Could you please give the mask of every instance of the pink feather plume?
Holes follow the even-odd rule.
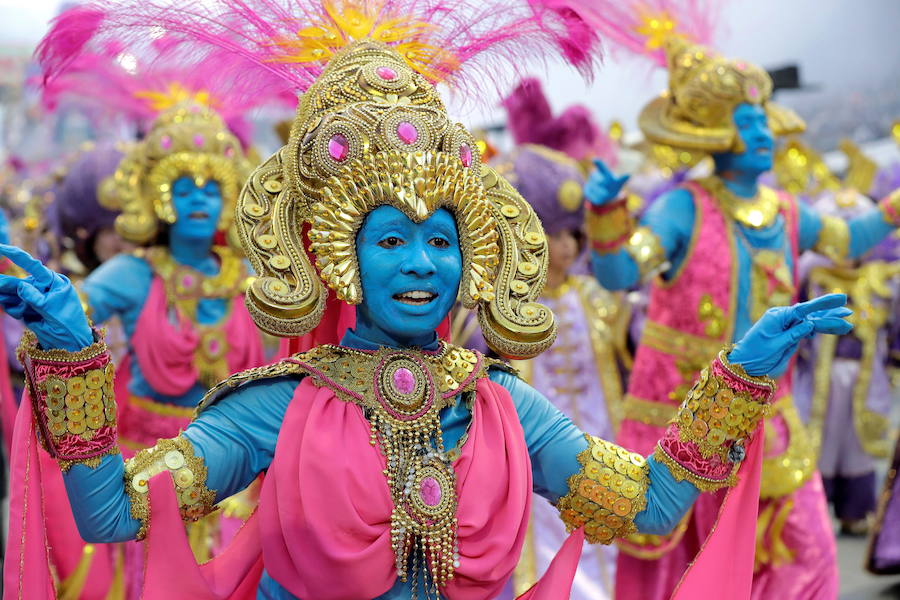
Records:
[[[428,66],[430,79],[475,93],[486,88],[503,89],[518,77],[528,61],[561,57],[589,77],[600,58],[599,34],[584,16],[586,0],[370,0],[363,7],[375,13],[374,25],[387,27],[398,20],[420,24],[412,30],[416,41],[440,52]],[[238,85],[258,79],[276,78],[296,92],[304,92],[321,72],[325,61],[293,62],[290,40],[299,40],[298,32],[314,25],[334,25],[334,19],[325,6],[327,0],[98,0],[92,6],[105,15],[96,38],[113,37],[121,40],[126,48],[144,44],[148,29],[155,28],[178,40],[184,55],[222,51],[234,60],[227,73]],[[388,44],[399,44],[406,40],[388,40]]]
[[[589,109],[580,105],[571,106],[554,118],[550,105],[545,96],[540,81],[535,78],[527,78],[521,82],[503,102],[508,114],[508,126],[516,144],[539,144],[564,153],[578,161],[598,157],[615,167],[616,159],[615,144],[603,131],[594,119]]]
[[[680,36],[693,43],[705,46],[713,46],[719,27],[719,17],[723,2],[719,0],[582,0],[579,10],[582,18],[601,35],[613,51],[618,50],[648,58],[659,66],[667,66],[663,43],[668,34]]]

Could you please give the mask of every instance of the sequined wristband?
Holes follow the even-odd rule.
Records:
[[[729,364],[724,349],[708,368],[702,371],[700,378],[690,391],[654,452],[655,460],[666,464],[677,481],[687,480],[702,491],[713,491],[735,484],[737,468],[745,455],[745,445],[766,413],[773,399],[776,387],[773,379],[748,376],[741,366]]]
[[[896,227],[900,227],[900,189],[894,191],[879,202],[879,207],[883,215],[884,220]]]
[[[598,206],[591,203],[586,203],[586,230],[593,249],[599,253],[604,254],[616,251],[625,243],[634,231],[634,220],[627,207],[627,201],[625,197],[621,197],[610,203]]]
[[[142,524],[135,539],[144,539],[150,519],[149,494],[149,480],[164,471],[169,471],[175,485],[175,490],[182,519],[186,521],[196,521],[213,510],[215,501],[215,491],[206,488],[207,469],[202,458],[195,455],[193,447],[187,438],[180,436],[175,438],[159,440],[155,446],[143,450],[125,463],[125,488],[131,500],[131,515]]]
[[[95,343],[77,352],[58,350],[41,350],[33,332],[25,331],[16,355],[23,364],[39,439],[49,454],[57,460],[64,472],[76,463],[96,468],[103,456],[118,453],[116,421],[116,408],[113,388],[114,370],[102,333],[95,332]]]
[[[608,544],[618,537],[623,537],[636,531],[633,521],[635,516],[645,508],[648,482],[648,467],[643,456],[596,437],[585,435],[589,447],[578,455],[578,459],[582,466],[581,470],[570,478],[568,483],[569,493],[557,502],[561,518],[570,532],[584,525],[586,538],[589,542]]]
[[[649,227],[641,226],[636,229],[628,238],[623,246],[626,252],[631,256],[638,268],[641,281],[645,281],[666,269],[669,265],[664,249],[657,235]]]

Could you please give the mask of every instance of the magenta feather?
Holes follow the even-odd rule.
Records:
[[[465,88],[471,97],[486,88],[504,89],[530,61],[561,57],[587,76],[591,74],[600,57],[598,33],[585,17],[584,0],[384,0],[366,7],[377,11],[376,23],[385,23],[398,16],[425,24],[415,31],[416,41],[441,50],[443,59],[450,56],[453,60],[437,60],[428,65],[432,81],[444,81],[456,89]],[[103,13],[104,19],[95,38],[118,38],[129,49],[147,46],[147,32],[154,26],[178,42],[177,56],[187,57],[218,51],[231,58],[226,72],[236,89],[258,87],[254,81],[277,79],[298,93],[307,89],[323,69],[323,62],[290,63],[290,48],[278,41],[296,40],[298,31],[317,23],[334,23],[320,0],[118,0],[99,0],[90,6]]]

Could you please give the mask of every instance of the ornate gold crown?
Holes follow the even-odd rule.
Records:
[[[669,91],[649,102],[639,115],[639,125],[647,138],[654,142],[680,148],[714,153],[739,149],[736,130],[733,123],[733,112],[736,106],[743,103],[762,105],[765,109],[771,130],[776,136],[800,132],[805,128],[802,119],[791,110],[771,102],[772,81],[766,71],[756,65],[743,61],[723,58],[702,47],[691,44],[681,37],[670,35],[665,44],[669,73]]]
[[[434,87],[394,50],[379,42],[367,40],[353,43],[331,60],[319,78],[302,96],[287,144],[255,170],[240,197],[236,218],[243,247],[259,275],[247,293],[247,304],[259,328],[278,336],[300,335],[317,326],[324,310],[326,294],[322,281],[342,300],[355,305],[363,299],[356,253],[356,235],[366,215],[378,205],[391,205],[419,223],[443,206],[454,215],[461,240],[464,264],[460,298],[466,307],[476,308],[487,342],[505,356],[526,357],[539,353],[554,341],[555,325],[552,313],[534,300],[542,290],[546,273],[547,249],[542,227],[528,204],[495,172],[482,164],[475,140],[462,125],[450,122]],[[304,230],[308,236],[318,273],[312,266],[304,244]]]
[[[100,202],[109,208],[122,211],[115,223],[117,231],[123,238],[138,243],[152,242],[159,230],[160,223],[172,224],[178,218],[171,200],[171,183],[182,176],[191,176],[201,186],[208,180],[217,180],[221,189],[223,206],[219,229],[228,232],[233,221],[234,208],[241,185],[250,170],[239,141],[228,129],[220,117],[209,108],[195,104],[181,104],[162,113],[154,122],[145,138],[131,147],[120,163],[115,173],[101,185]]]

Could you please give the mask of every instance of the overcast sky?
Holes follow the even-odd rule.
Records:
[[[891,87],[900,89],[900,43],[897,36],[900,19],[900,0],[739,0],[728,2],[722,13],[724,35],[720,36],[718,47],[725,54],[744,58],[770,68],[794,61],[801,66],[804,82],[819,86],[815,92],[790,92],[779,99],[790,104],[800,96],[814,94],[840,94],[847,91]],[[631,129],[642,104],[665,86],[665,75],[639,62],[617,62],[607,58],[606,64],[589,87],[571,70],[555,65],[546,74],[536,69],[545,79],[552,104],[559,110],[573,101],[588,104],[603,123],[618,117]],[[0,46],[32,46],[39,38],[56,10],[58,0],[0,0]],[[472,125],[491,119],[490,110],[457,109],[455,117]]]

